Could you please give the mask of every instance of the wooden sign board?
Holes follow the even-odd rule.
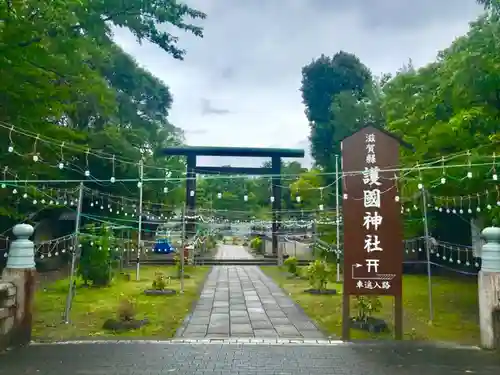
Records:
[[[402,288],[403,248],[403,230],[400,205],[398,195],[395,169],[399,167],[399,153],[400,141],[388,133],[372,126],[368,126],[342,141],[342,163],[343,201],[342,205],[344,240],[344,306],[351,295],[388,295],[397,297],[398,302],[401,302]],[[349,306],[346,306],[347,314],[344,309],[344,320],[349,319]]]

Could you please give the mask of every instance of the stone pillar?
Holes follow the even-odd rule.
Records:
[[[27,224],[18,224],[13,229],[13,233],[17,239],[11,242],[7,264],[2,274],[2,281],[9,282],[15,285],[16,289],[16,309],[13,328],[11,332],[11,345],[23,345],[28,344],[31,340],[33,302],[34,298],[36,270],[35,265],[34,243],[29,239],[33,234],[34,230],[32,226]]]
[[[487,227],[481,233],[486,242],[482,249],[482,265],[478,277],[479,305],[481,346],[486,349],[495,349],[500,348],[500,228],[496,227]]]

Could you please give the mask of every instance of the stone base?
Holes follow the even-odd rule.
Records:
[[[303,291],[305,292],[303,293],[307,293],[315,295],[335,295],[337,294],[337,290],[335,289],[307,289]]]
[[[480,271],[478,275],[479,305],[480,330],[481,340],[481,347],[488,349],[500,349],[500,273],[488,272]]]
[[[365,320],[358,320],[352,317],[350,323],[352,328],[363,330],[372,333],[380,333],[388,331],[388,325],[384,320],[371,317],[369,317]]]
[[[181,278],[180,277],[179,275],[175,275],[173,276],[169,276],[165,277],[168,279],[169,278],[173,280],[177,280]],[[183,277],[185,279],[189,279],[192,277],[188,274],[184,274]]]
[[[104,323],[103,328],[106,330],[117,332],[124,332],[140,328],[150,323],[147,319],[141,320],[121,321],[113,319],[109,319]]]
[[[144,293],[145,295],[152,296],[159,296],[174,295],[176,294],[176,290],[172,289],[168,289],[158,290],[153,289],[149,290],[145,290]]]
[[[33,317],[33,304],[37,273],[35,268],[29,269],[17,269],[7,268],[3,270],[2,277],[2,281],[9,282],[15,285],[16,289],[16,307],[12,328],[9,333],[10,338],[8,345],[11,346],[20,346],[29,344],[31,340],[32,323]]]

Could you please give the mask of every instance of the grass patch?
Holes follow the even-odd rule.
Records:
[[[122,338],[142,337],[160,339],[165,339],[173,337],[177,329],[191,309],[193,302],[199,298],[200,288],[210,267],[186,267],[186,273],[192,277],[184,280],[184,293],[171,296],[144,296],[144,290],[151,288],[155,273],[159,271],[163,272],[167,275],[175,275],[175,269],[172,265],[164,267],[141,267],[141,281],[135,281],[135,270],[125,271],[131,275],[131,281],[126,281],[123,276],[118,276],[113,280],[112,285],[106,288],[87,288],[82,286],[82,281],[78,281],[76,292],[72,307],[70,324],[64,324],[62,320],[68,288],[68,279],[55,282],[38,291],[35,297],[34,320],[33,334],[35,339],[52,341],[72,339],[117,337]],[[102,329],[103,323],[108,319],[117,317],[117,310],[120,302],[125,296],[136,300],[137,319],[147,318],[150,324],[137,330],[119,334],[114,334]],[[180,281],[172,279],[166,287],[180,291]]]
[[[420,275],[405,275],[403,279],[404,327],[405,339],[441,341],[473,345],[478,345],[480,336],[479,328],[477,283],[472,279],[464,279],[441,277],[433,277],[433,289],[434,321],[429,325],[428,295],[427,290],[427,277]],[[342,319],[341,315],[342,303],[342,284],[329,283],[328,288],[336,288],[340,294],[335,296],[322,296],[306,294],[302,291],[310,287],[307,280],[293,279],[288,279],[285,274],[285,269],[281,270],[277,267],[267,266],[261,269],[284,289],[324,331],[335,337],[341,337]],[[383,319],[393,328],[393,297],[380,297],[383,306],[381,312],[376,313],[374,317]],[[382,339],[393,338],[392,333],[375,335],[351,328],[351,338],[356,339]],[[351,316],[355,315],[354,304],[354,298],[351,300]]]

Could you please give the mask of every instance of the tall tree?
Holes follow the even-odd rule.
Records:
[[[355,55],[341,51],[331,58],[323,55],[302,68],[302,82],[301,89],[303,101],[306,107],[306,114],[310,123],[311,131],[310,137],[312,148],[312,154],[317,164],[322,168],[329,169],[333,166],[333,155],[338,154],[340,149],[338,134],[342,133],[341,129],[343,125],[335,121],[335,116],[331,109],[333,101],[342,93],[352,96],[354,100],[361,100],[366,97],[365,88],[371,84],[371,74]]]

